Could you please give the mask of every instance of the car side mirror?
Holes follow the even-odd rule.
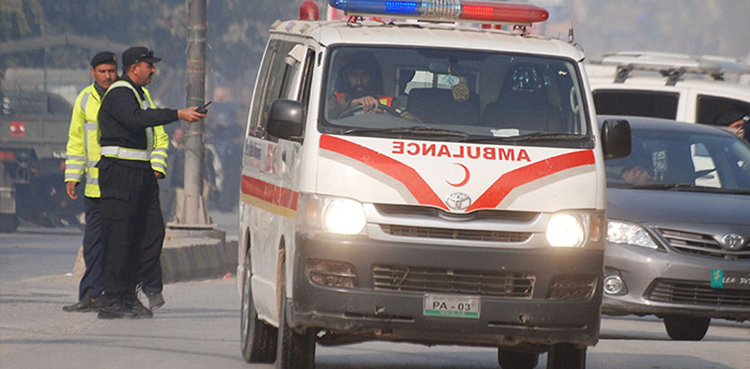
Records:
[[[604,156],[605,160],[625,157],[631,154],[632,148],[632,139],[630,126],[628,121],[619,119],[608,119],[603,122],[601,132],[601,138]]]
[[[277,99],[271,105],[268,118],[267,133],[280,139],[295,140],[300,141],[303,129],[303,107],[300,102],[293,100]]]

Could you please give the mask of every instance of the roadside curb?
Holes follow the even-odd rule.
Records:
[[[196,238],[165,238],[161,256],[162,278],[164,283],[169,283],[220,278],[228,273],[235,274],[237,265],[237,247],[238,241],[236,237],[230,237],[226,239]],[[80,247],[73,270],[73,277],[80,279],[85,271],[85,266]]]

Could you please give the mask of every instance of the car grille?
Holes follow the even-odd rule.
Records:
[[[696,282],[664,280],[659,279],[655,281],[648,293],[648,298],[654,301],[680,304],[699,305],[715,307],[750,307],[750,290],[728,289],[717,289],[711,288],[709,282],[702,283]]]
[[[402,237],[445,239],[475,241],[517,243],[524,242],[530,238],[531,232],[510,232],[479,230],[453,229],[410,226],[394,225],[380,225],[383,232],[390,235]]]
[[[468,295],[491,296],[518,299],[532,299],[535,282],[535,277],[529,274],[493,271],[458,270],[439,268],[415,267],[392,265],[375,265],[372,269],[373,289],[378,290],[384,290],[404,292],[456,294]]]
[[[656,229],[667,241],[670,247],[679,252],[713,258],[736,260],[750,260],[750,250],[742,251],[730,251],[723,249],[719,243],[710,235],[694,233],[665,229]]]

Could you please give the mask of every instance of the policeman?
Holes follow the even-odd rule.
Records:
[[[123,76],[111,85],[104,96],[98,116],[100,130],[101,157],[97,165],[101,192],[100,207],[102,223],[102,237],[104,246],[103,301],[98,315],[99,319],[134,318],[149,318],[154,314],[138,300],[136,290],[139,281],[155,280],[164,236],[164,224],[160,208],[158,186],[151,165],[151,154],[148,149],[153,139],[153,127],[181,120],[194,122],[206,117],[194,107],[178,110],[154,107],[143,87],[150,83],[156,70],[154,63],[161,61],[152,51],[145,47],[136,46],[125,50],[122,55]]]
[[[74,200],[78,199],[75,189],[85,176],[84,203],[86,218],[83,243],[83,256],[86,268],[79,285],[79,302],[64,306],[63,310],[67,312],[80,312],[99,311],[103,287],[101,278],[103,261],[102,256],[101,227],[99,204],[100,191],[98,183],[98,170],[95,166],[100,158],[99,133],[97,117],[101,102],[101,98],[117,77],[117,55],[109,51],[96,54],[91,62],[91,74],[96,82],[83,90],[76,99],[70,125],[66,154],[65,178],[67,195]],[[169,139],[162,126],[156,126],[154,130],[155,139],[151,157],[152,168],[157,176],[163,178],[166,172],[166,156]],[[144,291],[149,298],[150,308],[157,308],[165,304],[162,296],[161,267],[159,263],[159,271],[154,280],[143,281]]]

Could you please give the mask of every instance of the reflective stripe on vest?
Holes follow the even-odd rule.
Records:
[[[150,160],[150,154],[148,150],[143,150],[126,148],[114,146],[105,146],[101,148],[101,155],[112,156],[118,158],[130,160],[142,160],[146,161]]]

